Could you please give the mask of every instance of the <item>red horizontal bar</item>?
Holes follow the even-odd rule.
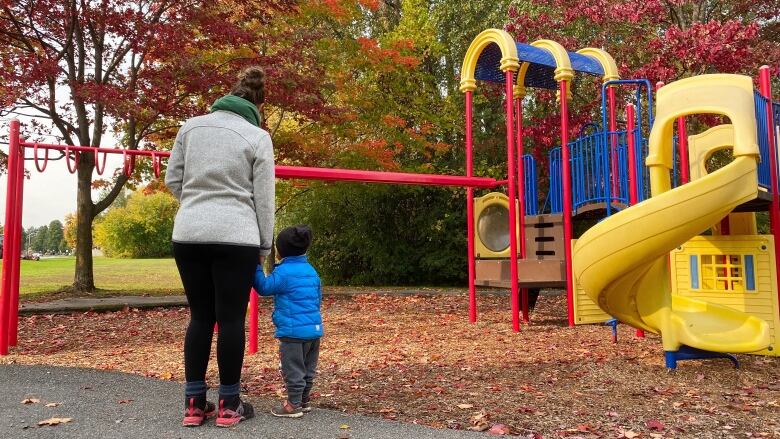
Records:
[[[97,148],[85,146],[76,146],[53,144],[49,144],[25,141],[20,143],[20,147],[33,148],[36,146],[41,149],[49,149],[63,151],[69,150],[67,151],[93,152],[119,154],[123,154],[139,156],[146,156],[167,157],[171,155],[169,151],[132,150],[120,148]]]
[[[480,188],[494,188],[502,183],[492,178],[457,176],[434,174],[407,173],[327,168],[304,167],[276,165],[276,177],[284,179],[304,179],[330,181],[343,181],[392,184],[425,185],[448,186]],[[48,149],[63,151],[96,152],[108,154],[125,154],[129,156],[152,156],[162,158],[170,156],[170,151],[128,150],[117,148],[99,148],[80,146],[71,146],[30,142],[22,142],[21,147]]]
[[[404,173],[392,172],[357,170],[286,166],[276,166],[276,177],[286,179],[307,179],[331,181],[341,181],[364,182],[398,184],[452,186],[482,188],[494,188],[497,184],[496,180],[492,178],[457,176],[434,174]]]

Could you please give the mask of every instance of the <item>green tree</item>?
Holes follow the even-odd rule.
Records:
[[[64,239],[64,231],[62,222],[58,220],[54,220],[50,222],[48,228],[47,239],[47,243],[46,250],[50,252],[60,252],[61,244]]]
[[[320,134],[310,137],[320,145],[328,145],[326,165],[462,175],[465,160],[463,150],[463,97],[459,91],[457,78],[464,53],[472,38],[486,27],[504,27],[508,1],[449,2],[441,0],[401,0],[375,3],[376,7],[355,9],[350,25],[340,27],[332,34],[334,55],[326,73],[336,85],[332,99],[341,105],[343,118],[317,128]],[[465,191],[436,188],[344,184],[315,185],[283,183],[279,185],[280,224],[309,223],[315,232],[315,240],[310,255],[327,282],[333,283],[404,284],[460,284],[465,278]],[[484,86],[475,100],[475,133],[478,147],[477,174],[503,178],[504,153],[500,94]]]
[[[137,192],[128,196],[127,206],[110,209],[95,227],[96,242],[107,256],[121,258],[145,258],[170,256],[171,248],[171,239],[174,218],[179,204],[172,195],[164,192],[159,192],[147,195],[141,192]]]
[[[37,252],[45,252],[48,248],[48,226],[45,225],[35,229],[34,234],[32,237],[32,249]]]

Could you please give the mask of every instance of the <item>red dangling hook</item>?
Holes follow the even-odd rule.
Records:
[[[155,176],[155,178],[159,178],[161,173],[161,160],[159,156],[158,156],[153,152],[152,151],[151,155],[153,167],[153,171]]]
[[[97,148],[96,149],[94,153],[94,159],[95,169],[98,175],[102,175],[105,170],[106,163],[107,157],[108,152],[105,152],[103,156],[102,167],[99,164],[99,152]]]
[[[34,161],[36,169],[40,172],[44,172],[47,166],[49,159],[49,149],[46,149],[46,153],[43,162],[43,166],[39,165],[39,161],[38,152],[39,144],[34,142],[33,146],[34,154]]]
[[[65,149],[65,157],[68,170],[72,174],[76,172],[78,167],[78,163],[80,155],[78,150],[74,150],[74,165],[75,166],[71,167],[70,153],[69,155],[70,149],[66,144]]]
[[[123,149],[123,172],[126,177],[130,178],[134,172],[135,164],[135,155],[131,154],[129,159],[128,154],[126,149]]]

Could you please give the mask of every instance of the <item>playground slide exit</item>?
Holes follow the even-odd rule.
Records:
[[[608,218],[589,230],[576,242],[573,253],[577,278],[587,294],[606,312],[626,323],[661,335],[664,351],[677,352],[683,345],[710,351],[738,353],[753,352],[766,348],[770,342],[768,325],[764,320],[736,310],[704,301],[671,294],[668,252],[717,223],[739,205],[757,197],[757,161],[759,154],[756,138],[752,81],[748,77],[736,75],[705,75],[679,81],[659,90],[657,117],[650,136],[647,164],[650,168],[653,197]],[[673,161],[672,136],[673,123],[677,117],[697,113],[714,113],[728,116],[734,127],[734,160],[724,167],[693,182],[671,189],[669,173]]]

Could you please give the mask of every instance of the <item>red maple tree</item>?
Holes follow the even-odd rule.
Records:
[[[319,94],[316,65],[305,55],[311,36],[290,34],[269,25],[278,15],[297,13],[295,0],[242,0],[215,2],[204,0],[96,1],[74,0],[0,0],[0,109],[3,114],[23,114],[50,121],[50,126],[37,124],[38,131],[24,133],[29,136],[50,134],[65,144],[98,147],[114,143],[117,147],[158,149],[163,147],[182,119],[204,112],[216,96],[224,92],[243,66],[253,64],[268,66],[269,104],[315,118],[323,112],[323,100]],[[117,173],[107,185],[106,195],[97,201],[92,199],[94,154],[81,154],[78,168],[76,267],[73,290],[89,292],[94,290],[92,263],[92,223],[96,216],[110,206],[129,178]]]

